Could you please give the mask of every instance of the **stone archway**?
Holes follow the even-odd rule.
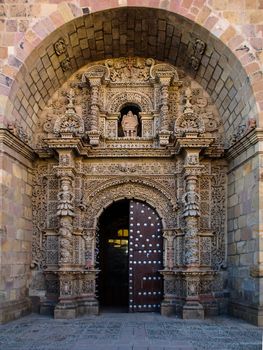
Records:
[[[239,44],[229,47],[220,40],[220,35],[224,36],[225,32],[223,28],[230,29],[226,20],[217,25],[223,30],[216,31],[218,38],[206,28],[206,22],[201,26],[192,16],[179,7],[178,12],[168,6],[168,11],[161,9],[133,7],[121,7],[78,17],[81,12],[80,8],[72,15],[72,21],[64,23],[43,40],[35,33],[37,47],[32,50],[31,42],[27,47],[30,52],[29,65],[23,54],[24,67],[18,72],[16,80],[21,83],[10,84],[14,80],[7,78],[7,90],[11,87],[10,98],[7,102],[5,111],[6,119],[5,126],[9,123],[12,130],[26,142],[31,143],[33,130],[37,123],[38,115],[54,92],[77,70],[87,63],[108,57],[130,56],[151,57],[169,62],[184,70],[195,78],[212,96],[224,119],[225,130],[229,135],[238,133],[238,126],[246,123],[249,118],[258,119],[254,95],[245,69],[251,71],[253,75],[258,76],[259,64],[250,62],[244,69],[238,58],[234,54],[243,53],[239,49],[242,44],[242,35],[230,39]],[[26,37],[23,42],[18,44],[17,51],[21,51],[20,44],[26,46]],[[135,42],[134,37],[142,38],[140,42]],[[126,28],[122,34],[121,29],[122,25]],[[244,105],[244,98],[250,102]],[[65,37],[61,33],[71,33]],[[120,45],[122,35],[124,43]],[[231,104],[231,111],[226,107]],[[127,29],[128,21],[131,28]],[[45,84],[49,89],[42,88]],[[141,21],[145,21],[144,28]],[[87,34],[82,38],[83,33]],[[28,100],[32,101],[27,105]],[[21,123],[17,120],[21,118]]]
[[[170,196],[170,195],[163,186],[151,180],[140,177],[133,176],[127,178],[108,181],[103,184],[94,191],[88,196],[87,200],[88,204],[85,215],[86,217],[85,221],[89,228],[96,228],[97,221],[103,209],[113,202],[124,198],[131,199],[136,199],[141,201],[145,201],[157,211],[162,221],[164,228],[175,227],[175,213],[177,208],[176,199]]]
[[[164,287],[157,291],[163,295],[164,299],[161,305],[161,313],[168,314],[175,311],[171,306],[171,300],[169,286],[171,278],[169,272],[166,275],[166,270],[170,270],[174,264],[174,246],[171,240],[175,235],[175,230],[177,218],[176,216],[177,206],[176,200],[169,194],[163,186],[152,180],[138,176],[133,176],[126,178],[121,178],[117,180],[107,181],[85,198],[85,201],[90,204],[85,208],[85,222],[87,227],[85,235],[88,234],[88,241],[86,238],[86,252],[87,262],[89,266],[95,266],[96,257],[95,255],[98,220],[105,209],[109,208],[112,204],[124,199],[131,201],[137,200],[149,204],[158,215],[162,224],[162,232],[163,260],[161,264],[163,267],[162,272],[164,279]],[[156,310],[152,309],[154,312],[159,308],[155,305]],[[175,300],[173,296],[172,302]]]
[[[12,193],[6,196],[8,204],[14,201],[10,175],[16,186],[23,189],[25,196],[16,195],[14,212],[15,223],[9,218],[9,205],[4,216],[2,230],[5,243],[22,237],[23,246],[27,246],[31,239],[32,226],[30,189],[32,185],[31,172],[32,162],[35,158],[34,152],[27,144],[31,146],[42,160],[50,156],[50,149],[44,147],[38,150],[32,140],[41,114],[52,94],[79,68],[88,62],[100,59],[128,54],[132,56],[148,57],[153,55],[160,59],[177,65],[205,88],[215,101],[223,121],[227,140],[228,155],[230,162],[229,219],[228,225],[229,237],[229,270],[232,277],[231,294],[233,309],[236,314],[243,315],[254,322],[260,322],[261,309],[260,290],[261,266],[259,235],[254,234],[260,232],[260,209],[250,197],[253,192],[258,203],[262,203],[259,199],[261,186],[257,181],[251,187],[249,179],[260,174],[260,157],[255,151],[260,138],[260,130],[255,130],[256,120],[260,123],[254,93],[263,87],[256,79],[260,73],[257,60],[244,55],[240,61],[233,53],[238,56],[242,51],[243,38],[237,36],[227,46],[198,24],[189,13],[183,18],[184,13],[183,9],[177,10],[180,15],[159,9],[123,8],[84,16],[76,9],[77,17],[71,22],[65,23],[42,41],[36,34],[32,35],[38,39],[30,45],[27,38],[32,38],[29,32],[23,43],[26,48],[30,46],[30,50],[23,51],[23,45],[17,45],[18,58],[24,61],[14,83],[11,78],[3,75],[5,110],[5,116],[1,133],[4,150],[2,163],[8,174],[6,182],[7,192]],[[8,293],[3,306],[5,315],[14,315],[16,309],[23,310],[28,309],[27,289],[26,279],[18,294],[14,289]],[[169,288],[171,294],[189,281],[182,275],[177,281],[169,280]],[[54,191],[49,193],[50,204],[47,210],[56,211],[55,194],[58,189],[57,183],[53,181]],[[51,242],[54,231],[41,227],[45,220],[41,218],[41,226],[36,228]],[[23,259],[26,271],[29,276],[30,248],[28,248]],[[82,141],[70,144],[80,156],[82,151]],[[223,171],[219,179],[213,178],[214,188],[222,188]],[[61,166],[67,164],[68,155],[59,150]],[[240,173],[244,174],[246,185],[244,191],[239,185]],[[136,32],[144,27],[148,29],[138,31],[143,33],[140,43],[135,40]],[[153,36],[151,31],[153,18],[159,20]],[[48,164],[47,181],[52,172],[57,172],[52,166]],[[191,162],[196,158],[196,154],[188,154],[185,160]],[[181,152],[186,145],[178,142],[176,152]],[[208,286],[211,281],[208,279],[203,282],[203,290],[209,290]],[[214,191],[214,195],[219,197],[218,202],[223,203],[221,192]],[[43,253],[42,241],[38,240],[39,256]],[[79,197],[77,203],[79,210],[85,206]],[[244,220],[252,225],[247,232],[244,227]],[[220,228],[223,237],[222,220],[214,224]],[[13,294],[22,296],[18,302],[12,299]],[[56,149],[59,143],[56,139],[50,148]],[[116,45],[107,45],[107,40],[111,41],[110,35]],[[9,276],[5,275],[7,290],[9,285]],[[224,30],[214,28],[215,32],[224,34]],[[248,246],[259,246],[252,252]],[[215,211],[222,213],[222,207],[218,207]],[[36,42],[37,47],[28,55]],[[145,156],[144,149],[137,153]],[[122,27],[126,27],[125,33],[121,34]],[[182,135],[178,133],[175,137],[179,140]],[[84,128],[80,127],[78,131],[80,135]],[[167,135],[164,136],[164,146],[167,141]],[[50,220],[56,222],[56,214]],[[241,274],[245,265],[245,277]],[[208,145],[198,144],[203,149]],[[193,289],[196,286],[192,275]],[[32,268],[39,262],[33,261]],[[46,130],[50,127],[47,119]],[[244,245],[246,252],[239,248]],[[233,193],[233,187],[237,189],[237,193]],[[253,303],[248,302],[248,294]],[[242,64],[249,59],[254,61]],[[246,205],[241,202],[245,197]],[[147,46],[143,40],[147,37]],[[179,191],[181,201],[183,193]],[[118,38],[113,39],[113,32]],[[115,51],[108,51],[111,46]],[[67,36],[63,37],[62,29]],[[209,158],[209,150],[205,156]],[[15,156],[16,164],[12,164]],[[218,173],[214,165],[214,173]],[[10,271],[7,267],[2,271]],[[86,37],[81,38],[85,31]],[[41,192],[39,197],[46,195]],[[80,119],[73,119],[78,123]],[[239,222],[238,229],[235,222]],[[182,133],[187,131],[181,128]],[[202,126],[198,132],[202,132]],[[213,174],[207,170],[207,174]],[[213,245],[217,244],[215,239]],[[164,157],[168,156],[163,152]]]

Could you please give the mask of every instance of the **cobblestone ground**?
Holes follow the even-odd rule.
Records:
[[[105,313],[99,316],[84,317],[74,320],[55,320],[50,317],[33,314],[16,321],[0,326],[0,350],[103,350],[190,350],[198,349],[221,350],[227,349],[236,350],[262,350],[262,329],[258,328],[243,321],[227,317],[219,317],[208,319],[204,321],[190,320],[184,320],[172,317],[164,317],[158,314],[131,314]]]

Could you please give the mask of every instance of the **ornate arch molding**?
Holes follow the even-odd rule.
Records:
[[[176,218],[175,211],[177,208],[177,204],[173,198],[168,193],[165,189],[154,181],[146,179],[129,177],[124,179],[118,179],[105,182],[100,186],[86,198],[88,203],[85,214],[85,221],[87,228],[95,228],[97,224],[98,219],[102,212],[102,210],[109,206],[113,202],[124,198],[145,201],[155,209],[162,220],[163,228],[174,227]]]
[[[122,92],[115,94],[107,107],[107,110],[111,113],[119,113],[124,104],[130,103],[133,103],[139,106],[143,112],[150,112],[154,109],[153,102],[147,95],[141,92],[133,91],[124,91],[126,92]]]

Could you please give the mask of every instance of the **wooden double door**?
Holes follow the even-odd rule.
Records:
[[[99,299],[102,306],[122,307],[131,312],[151,312],[159,310],[162,297],[163,286],[161,274],[159,272],[163,266],[163,259],[162,226],[161,221],[156,211],[146,203],[133,200],[123,200],[113,204],[103,212],[99,224],[99,235],[100,239],[99,248],[99,269],[101,270],[99,278]]]

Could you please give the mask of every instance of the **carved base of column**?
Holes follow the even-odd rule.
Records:
[[[96,131],[89,131],[88,134],[90,142],[91,145],[96,146],[99,144],[100,134]]]
[[[188,303],[187,301],[183,307],[182,314],[182,318],[185,319],[204,319],[204,309],[202,305],[198,302],[191,302],[189,301]]]
[[[170,134],[170,132],[168,131],[160,131],[159,134],[159,138],[160,146],[165,146],[169,144]]]
[[[99,305],[97,300],[93,299],[91,300],[83,300],[75,302],[62,304],[61,303],[57,304],[54,310],[54,318],[57,319],[72,319],[80,316],[87,315],[98,315],[99,313]]]
[[[54,312],[54,318],[57,319],[72,319],[77,317],[78,315],[78,310],[77,305],[69,303],[70,304],[60,304],[60,303],[55,307]]]
[[[99,304],[97,300],[88,300],[84,301],[78,302],[78,315],[99,315]]]
[[[161,315],[166,316],[171,316],[176,314],[176,305],[174,301],[169,302],[165,301],[164,300],[161,304]]]

